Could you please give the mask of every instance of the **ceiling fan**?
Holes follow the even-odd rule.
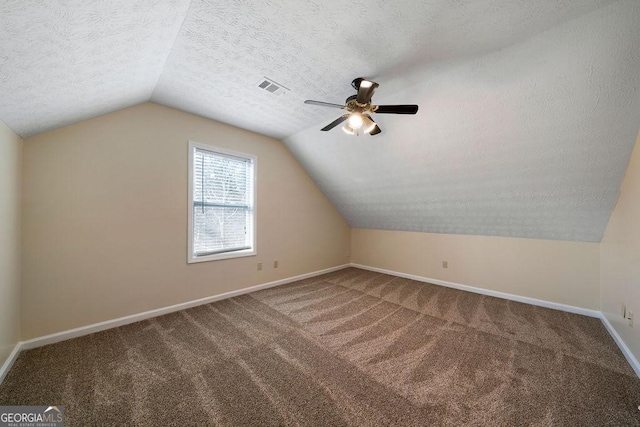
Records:
[[[323,131],[329,131],[343,122],[348,121],[342,128],[345,133],[358,136],[362,133],[373,135],[381,134],[381,130],[368,113],[385,114],[416,114],[418,110],[418,105],[372,105],[371,99],[375,90],[379,85],[378,83],[361,78],[356,78],[351,83],[358,93],[347,98],[344,105],[323,102],[311,100],[306,100],[305,104],[321,106],[342,109],[349,111],[320,130]]]

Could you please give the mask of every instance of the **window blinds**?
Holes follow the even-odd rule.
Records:
[[[252,184],[253,164],[251,160],[196,148],[194,153],[193,182],[193,249],[195,257],[251,249],[252,244],[251,231],[253,220],[252,191]]]

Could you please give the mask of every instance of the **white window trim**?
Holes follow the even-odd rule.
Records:
[[[188,250],[187,263],[195,263],[235,258],[253,256],[257,256],[257,166],[257,156],[253,155],[204,144],[189,140],[188,147]],[[193,189],[194,153],[196,148],[226,155],[249,159],[253,162],[252,191],[251,195],[253,212],[252,219],[252,249],[228,252],[197,257],[194,255],[193,246]]]

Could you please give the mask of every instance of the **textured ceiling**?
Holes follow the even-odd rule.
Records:
[[[36,0],[2,0],[0,8],[0,119],[21,135],[27,136],[149,100],[282,139],[353,227],[598,241],[611,211],[638,127],[639,2],[606,0],[408,0],[390,1],[295,0],[237,1],[165,0],[70,0],[50,3]],[[373,100],[421,104],[418,116],[376,116],[385,132],[372,139],[346,137],[337,129],[326,134],[317,131],[340,112],[302,104],[305,98],[339,103],[352,93],[349,83],[356,76],[365,76],[381,83]],[[255,87],[264,75],[292,90],[278,97]]]
[[[23,137],[110,112],[149,100],[154,89],[189,6],[189,0],[145,0],[141,1],[119,0],[81,1],[1,0],[0,8],[0,119]]]
[[[69,0],[64,1],[4,0],[0,3],[0,119],[24,137],[149,100],[282,139],[332,116],[332,112],[301,104],[308,98],[341,102],[351,93],[349,82],[360,74],[384,82],[381,93],[391,93],[404,87],[407,69],[479,55],[507,46],[613,1],[605,0],[490,0],[475,1],[426,0],[354,0],[346,6],[343,0],[204,1],[200,0]],[[255,87],[264,75],[292,90],[284,96],[276,96]]]
[[[377,99],[383,103],[417,103],[421,108],[416,116],[374,116],[385,132],[375,137],[349,137],[336,128],[330,136],[314,127],[285,139],[286,144],[352,227],[539,238],[600,242],[612,209],[640,126],[640,2],[634,0],[612,4],[497,52],[439,67],[408,72],[408,80],[419,81],[404,92]]]

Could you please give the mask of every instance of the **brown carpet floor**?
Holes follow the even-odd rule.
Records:
[[[173,426],[184,425],[259,426],[291,425],[328,426],[428,425],[475,426],[610,426],[640,425],[640,382],[598,319],[494,298],[357,269],[351,268],[195,308],[21,353],[0,389],[0,405],[64,405],[68,425],[81,426],[123,425]]]

